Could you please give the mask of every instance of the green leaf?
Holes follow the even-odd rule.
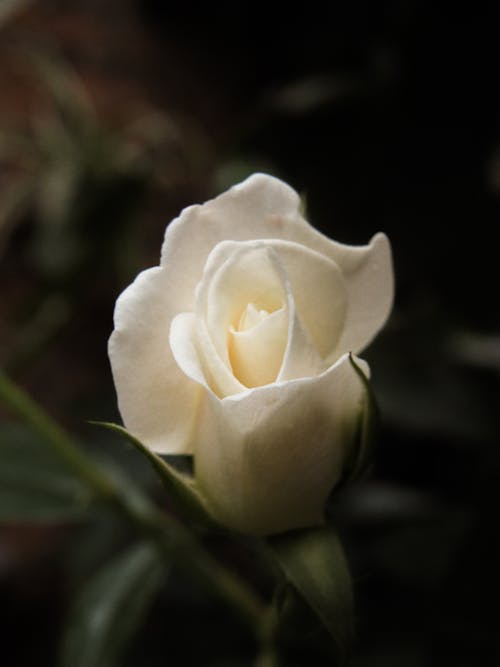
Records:
[[[143,543],[132,548],[100,569],[87,583],[78,596],[71,610],[63,637],[60,663],[61,667],[113,667],[121,663],[119,661],[127,644],[140,625],[155,595],[163,581],[165,569],[157,551],[152,545]]]
[[[27,428],[16,424],[5,423],[0,426],[0,522],[44,522],[83,519],[92,501],[87,489],[67,468],[48,446]]]
[[[343,665],[348,656],[353,637],[353,598],[351,580],[346,559],[339,538],[329,525],[286,533],[268,538],[268,544],[271,552],[277,562],[285,577],[318,616],[335,641],[340,662]]]
[[[194,480],[190,477],[177,471],[176,469],[148,448],[133,435],[120,425],[106,422],[90,422],[102,426],[115,432],[124,437],[140,453],[145,456],[159,477],[168,494],[173,506],[186,518],[203,525],[208,525],[213,527],[215,523],[205,508],[204,501],[195,484]]]

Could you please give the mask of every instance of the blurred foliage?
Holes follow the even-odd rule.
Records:
[[[132,548],[118,558],[102,567],[92,577],[85,589],[75,601],[67,622],[67,629],[63,639],[61,664],[73,667],[106,667],[121,663],[121,655],[147,610],[164,574],[164,565],[157,551],[149,544],[140,544]]]
[[[77,560],[85,573],[64,625],[60,649],[60,666],[112,667],[120,663],[149,610],[171,565],[190,576],[217,600],[233,611],[255,645],[256,665],[276,665],[281,661],[280,644],[292,645],[296,627],[287,624],[290,608],[310,607],[309,617],[315,617],[314,629],[323,626],[331,640],[324,642],[325,655],[335,652],[334,664],[345,665],[352,645],[352,593],[349,573],[340,541],[330,526],[295,531],[263,541],[256,539],[245,540],[217,526],[204,512],[195,495],[195,481],[188,474],[178,472],[172,455],[166,461],[154,455],[121,427],[111,427],[156,474],[163,483],[170,510],[193,522],[190,529],[150,501],[145,485],[127,467],[128,456],[122,456],[113,466],[108,458],[92,456],[5,376],[0,374],[0,397],[12,412],[29,425],[29,430],[10,426],[0,434],[3,479],[0,497],[0,518],[1,522],[90,523],[92,531],[104,521],[110,531],[103,540],[95,531],[89,547],[77,550]],[[287,599],[266,601],[242,580],[220,565],[199,542],[195,533],[222,537],[228,546],[233,543],[270,565],[273,560]],[[122,534],[122,522],[128,524],[128,529],[118,541],[115,536]],[[96,573],[89,568],[89,559],[95,561]],[[74,559],[69,551],[68,566]]]
[[[3,23],[7,23],[14,13],[21,10],[33,0],[3,0],[0,6],[0,27]]]
[[[54,413],[81,433],[89,451],[119,483],[134,484],[162,502],[160,488],[147,462],[103,430],[81,423],[85,419],[118,420],[105,349],[115,297],[139,269],[156,262],[165,223],[185,205],[202,200],[259,169],[282,177],[307,196],[309,220],[329,236],[348,243],[365,243],[379,228],[388,234],[393,245],[397,285],[396,309],[389,325],[364,355],[369,361],[383,422],[371,477],[339,492],[330,513],[340,531],[354,576],[357,646],[352,667],[496,666],[500,660],[494,612],[500,592],[497,525],[500,425],[498,420],[500,327],[494,275],[498,251],[492,237],[500,214],[498,181],[497,22],[489,9],[446,9],[425,0],[362,6],[335,2],[282,16],[279,26],[262,12],[225,3],[200,8],[195,19],[183,6],[148,0],[106,3],[52,0],[23,15],[0,11],[3,44],[26,24],[31,62],[44,100],[31,114],[31,127],[2,120],[0,135],[0,253],[5,274],[0,295],[0,361]],[[0,429],[0,516],[4,523],[0,545],[0,594],[2,598],[3,656],[6,664],[55,665],[58,642],[69,617],[86,613],[89,632],[103,577],[139,571],[149,557],[122,516],[89,502],[84,489],[25,429],[7,419]],[[144,607],[132,611],[144,621],[119,662],[129,667],[168,664],[249,665],[253,647],[231,614],[206,600],[176,568],[144,589]],[[105,119],[76,70],[107,77],[105,85],[146,75],[143,88],[156,93],[154,111],[128,122]],[[284,609],[296,622],[296,637],[283,639],[287,665],[330,664],[323,637],[302,603],[290,595]],[[230,545],[221,537],[209,541],[207,546],[266,592],[270,584],[249,544]],[[103,613],[117,651],[124,650],[115,626],[124,593],[135,594],[134,576]],[[51,43],[70,35],[59,60],[33,51],[32,37],[41,25]],[[127,110],[130,99],[116,87],[117,104]]]
[[[4,247],[14,226],[29,214],[36,224],[31,244],[30,252],[33,265],[44,278],[67,290],[76,281],[85,283],[90,269],[103,264],[117,266],[129,255],[125,250],[129,243],[141,243],[133,234],[130,222],[144,202],[145,189],[155,186],[171,187],[179,178],[178,172],[185,168],[183,150],[177,128],[165,114],[153,112],[120,128],[107,127],[99,118],[85,89],[75,73],[61,62],[44,54],[34,53],[31,60],[48,100],[48,108],[34,116],[31,130],[3,133],[0,137],[0,163],[7,175],[0,213],[0,242]],[[163,159],[160,163],[156,156],[163,148]],[[130,267],[124,265],[123,270],[130,271]]]
[[[98,112],[82,80],[71,66],[49,51],[30,48],[15,58],[28,72],[34,73],[39,95],[27,127],[25,122],[0,131],[0,252],[9,278],[21,287],[20,298],[15,289],[6,291],[1,329],[5,328],[5,339],[0,346],[0,362],[17,372],[44,356],[46,349],[54,349],[63,331],[70,329],[81,318],[82,323],[104,303],[108,304],[129,278],[145,264],[151,232],[147,225],[152,202],[158,201],[167,207],[205,167],[206,146],[201,132],[180,126],[168,113],[152,109],[129,113],[131,121],[105,121]],[[159,253],[157,236],[155,255]]]
[[[77,520],[86,514],[90,500],[87,490],[80,480],[69,473],[58,457],[40,443],[38,438],[34,437],[31,431],[16,424],[4,423],[0,428],[0,522],[5,523],[28,521],[33,522],[62,522],[66,520]]]

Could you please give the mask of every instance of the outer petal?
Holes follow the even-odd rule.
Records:
[[[109,352],[120,412],[126,427],[151,449],[160,453],[193,453],[190,447],[193,424],[200,388],[182,372],[172,356],[169,343],[170,320],[175,313],[172,309],[171,296],[173,289],[163,268],[157,267],[142,272],[136,279],[119,297],[114,313],[115,328],[109,341]]]
[[[392,308],[394,292],[394,283],[390,244],[384,233],[378,233],[372,239],[369,245],[355,249],[351,255],[347,255],[338,263],[342,265],[348,296],[348,303],[344,329],[340,340],[335,350],[329,357],[330,363],[346,352],[350,351],[359,352],[367,346],[382,327],[386,321]]]
[[[180,310],[193,310],[192,302],[196,286],[200,280],[209,254],[218,243],[225,241],[242,241],[275,238],[294,240],[288,233],[284,217],[292,218],[298,213],[299,197],[293,189],[278,179],[262,174],[255,174],[217,197],[201,205],[190,206],[182,211],[178,218],[172,221],[167,228],[161,254],[161,263],[179,277],[178,281]]]
[[[300,214],[300,198],[294,190],[279,179],[263,174],[255,174],[218,197],[203,204],[187,208],[168,226],[162,250],[162,263],[175,281],[177,312],[193,310],[194,290],[201,278],[208,255],[217,243],[227,240],[240,241],[262,239],[280,239],[304,245],[334,260],[345,277],[349,307],[344,340],[333,357],[341,350],[359,350],[366,346],[385,322],[392,306],[393,280],[389,243],[383,234],[377,234],[368,246],[349,246],[333,241],[313,228]]]
[[[320,376],[270,385],[220,400],[210,392],[206,392],[200,406],[195,455],[195,475],[212,513],[223,524],[240,532],[263,535],[321,523],[326,499],[341,473],[344,460],[351,444],[360,410],[364,389],[346,355]]]
[[[296,313],[307,336],[314,344],[316,349],[322,357],[326,358],[336,349],[345,325],[347,306],[346,286],[341,272],[336,263],[324,255],[292,242],[274,240],[269,242],[270,247],[276,251],[287,277],[295,306]]]

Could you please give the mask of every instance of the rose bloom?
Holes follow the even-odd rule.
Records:
[[[348,355],[363,350],[386,321],[392,305],[393,277],[389,242],[384,234],[376,234],[367,246],[355,247],[334,242],[314,229],[301,215],[299,195],[285,183],[269,175],[255,174],[213,200],[187,208],[167,227],[159,266],[143,271],[118,299],[109,349],[119,408],[126,427],[150,449],[161,454],[193,454],[195,480],[210,513],[224,526],[245,533],[263,535],[322,523],[326,499],[340,478],[352,448],[362,409],[365,388]],[[358,358],[355,363],[368,375],[368,365]]]

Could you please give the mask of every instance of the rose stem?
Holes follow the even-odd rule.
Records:
[[[137,527],[154,542],[161,551],[174,559],[178,567],[194,578],[203,586],[237,612],[240,618],[256,638],[260,641],[263,604],[251,588],[239,578],[223,568],[197,541],[186,527],[171,516],[159,511],[151,501],[142,495],[140,499],[135,496],[129,497],[116,486],[73,441],[72,437],[23,391],[0,370],[0,397],[10,409],[29,425],[49,444],[66,463],[93,491],[96,498],[114,504]]]

